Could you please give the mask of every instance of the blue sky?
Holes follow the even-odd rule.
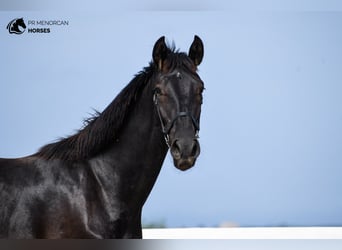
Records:
[[[202,151],[195,168],[183,173],[174,168],[169,155],[166,159],[160,175],[143,211],[143,222],[163,222],[168,226],[215,226],[227,221],[243,226],[291,225],[342,225],[341,181],[342,177],[342,69],[342,7],[335,1],[310,2],[304,1],[297,5],[292,1],[275,2],[265,1],[260,5],[230,1],[224,2],[177,2],[161,5],[151,0],[144,5],[139,2],[129,1],[123,6],[114,5],[106,1],[102,4],[77,6],[42,6],[38,0],[31,6],[22,7],[14,1],[1,6],[0,19],[1,90],[0,95],[0,157],[18,157],[34,153],[39,147],[60,137],[71,134],[82,125],[82,120],[92,113],[92,108],[103,110],[123,87],[151,60],[152,47],[158,38],[164,35],[182,51],[187,51],[196,33],[201,37],[205,46],[205,54],[199,73],[206,85],[201,122],[200,140]],[[26,20],[34,19],[51,20],[60,19],[70,21],[68,26],[54,27],[49,34],[9,34],[5,28],[8,21],[21,16]]]

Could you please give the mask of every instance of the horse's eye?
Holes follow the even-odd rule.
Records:
[[[154,95],[159,96],[166,96],[166,95],[165,91],[158,87],[155,87],[154,90]]]
[[[206,88],[202,87],[198,89],[198,94],[201,95],[202,95],[202,94],[205,89]]]
[[[161,89],[157,87],[154,89],[154,93],[157,94],[161,94]]]

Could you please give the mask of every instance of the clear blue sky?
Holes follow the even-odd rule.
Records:
[[[157,1],[128,1],[119,6],[106,1],[98,1],[96,5],[61,1],[61,6],[51,5],[37,0],[31,5],[23,6],[14,1],[5,1],[0,4],[0,60],[1,64],[0,87],[0,157],[18,157],[34,153],[41,146],[63,136],[69,135],[82,126],[82,120],[92,113],[92,108],[102,111],[117,94],[151,59],[152,47],[158,38],[164,35],[182,51],[187,51],[195,34],[201,36],[205,46],[205,57],[199,69],[206,86],[200,132],[202,152],[195,167],[187,172],[179,172],[168,155],[156,184],[143,210],[144,223],[163,222],[168,226],[215,226],[227,221],[243,226],[293,225],[342,225],[342,6],[336,1],[300,1],[264,1],[258,5],[251,1],[171,1],[162,5]],[[6,29],[7,22],[20,16],[27,20],[69,20],[69,26],[53,27],[50,34],[9,34]]]

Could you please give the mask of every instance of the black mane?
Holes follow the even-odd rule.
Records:
[[[75,134],[69,137],[63,138],[56,142],[44,146],[34,155],[49,159],[57,159],[73,161],[89,159],[108,147],[118,136],[122,127],[125,123],[126,119],[132,108],[140,96],[145,86],[148,84],[154,73],[158,71],[157,67],[152,61],[149,66],[145,68],[135,76],[127,86],[123,89],[106,109],[102,113],[98,112],[92,117],[85,120],[85,126]],[[180,67],[192,71],[197,70],[190,58],[184,53],[179,53],[173,48],[169,48],[168,55],[166,62],[167,69],[171,71],[176,68]]]
[[[193,73],[195,73],[197,69],[193,62],[188,56],[186,53],[180,52],[176,49],[174,44],[170,45],[173,47],[169,48],[168,49],[167,54],[168,54],[166,59],[164,63],[165,63],[164,68],[165,66],[166,70],[170,72],[177,68],[181,68]]]
[[[63,138],[56,142],[43,146],[35,155],[50,159],[75,160],[88,159],[103,150],[117,138],[121,128],[123,125],[132,107],[141,94],[142,91],[152,77],[154,70],[154,65],[150,64],[150,66],[145,68],[133,78],[129,84],[123,89],[106,109],[102,113],[98,112],[92,117],[85,120],[85,126],[75,134],[69,137]]]

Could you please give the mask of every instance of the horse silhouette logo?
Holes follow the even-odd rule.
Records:
[[[7,28],[10,34],[20,34],[24,33],[25,29],[26,29],[26,25],[23,19],[24,18],[15,18],[17,19],[13,19],[7,26]]]

